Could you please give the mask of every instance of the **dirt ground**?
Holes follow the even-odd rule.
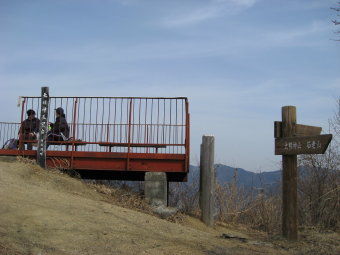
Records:
[[[322,242],[312,234],[305,233],[299,242],[290,243],[278,237],[269,239],[265,234],[220,226],[213,228],[208,228],[197,219],[186,216],[181,223],[173,223],[155,216],[118,206],[114,202],[108,195],[98,191],[95,187],[61,173],[44,170],[35,165],[21,162],[0,162],[0,255],[6,255],[85,254],[158,254],[206,254],[211,255],[234,254],[320,254],[315,252],[324,250],[325,254],[340,254],[340,236],[336,233],[322,233]],[[224,239],[222,234],[233,235],[240,238]]]

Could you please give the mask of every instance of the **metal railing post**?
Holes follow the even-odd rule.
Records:
[[[132,110],[132,99],[130,99],[129,115],[128,126],[128,146],[127,157],[127,161],[126,170],[129,170],[130,167],[129,166],[130,153],[131,141],[131,126]]]
[[[75,145],[74,143],[76,139],[76,124],[77,110],[77,106],[78,98],[76,98],[74,104],[73,121],[73,136],[72,143],[71,160],[71,169],[73,169],[74,155],[74,151]]]

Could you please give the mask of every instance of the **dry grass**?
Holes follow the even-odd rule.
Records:
[[[118,188],[114,188],[104,184],[100,184],[95,182],[93,183],[88,183],[89,186],[96,191],[102,194],[106,194],[110,201],[115,203],[115,204],[125,208],[137,210],[142,212],[151,213],[152,213],[151,208],[151,206],[146,203],[142,196],[135,192],[131,191],[128,187]]]
[[[218,212],[217,216],[219,221],[234,224],[240,224],[245,225],[255,230],[263,231],[269,233],[278,233],[280,229],[281,201],[278,195],[276,196],[270,196],[260,193],[253,197],[244,189],[239,187],[233,183],[228,183],[223,186],[216,184],[216,191],[215,195],[217,203]]]
[[[116,205],[120,206],[124,208],[130,209],[148,214],[155,216],[159,216],[157,214],[153,213],[152,208],[144,199],[144,196],[138,192],[132,190],[132,188],[127,185],[123,184],[117,187],[113,187],[104,182],[96,181],[90,182],[83,182],[93,190],[101,194],[105,195],[105,199],[109,202]],[[78,173],[72,170],[66,169],[62,167],[55,167],[53,168],[48,168],[47,170],[55,174],[62,175],[67,175],[71,177],[79,179],[80,178]],[[39,173],[41,170],[40,166],[37,165],[35,160],[26,157],[22,157],[18,156],[17,161],[26,165],[30,167],[35,173]],[[172,216],[167,217],[166,220],[172,222],[177,223],[181,223],[185,221],[186,215],[180,212]]]
[[[278,234],[281,230],[281,199],[280,194],[274,195],[266,195],[262,193],[255,194],[255,198],[244,189],[237,186],[235,180],[224,185],[216,184],[215,190],[216,208],[216,220],[222,222],[234,225],[242,225],[252,229],[265,232],[269,234]],[[339,215],[338,211],[340,192],[339,186],[329,185],[324,187],[333,187],[331,190],[327,188],[325,192],[321,193],[320,197],[316,197],[315,192],[321,189],[316,190],[310,187],[315,184],[315,180],[310,180],[300,183],[299,210],[299,218],[300,226],[315,226],[321,229],[330,229],[335,231],[339,230]],[[98,182],[87,183],[94,190],[99,193],[104,194],[109,201],[114,204],[126,208],[153,215],[151,206],[144,200],[144,196],[140,193],[133,191],[128,185],[122,185],[119,187],[114,187]],[[186,214],[198,218],[200,217],[200,211],[198,203],[199,197],[198,189],[199,183],[199,179],[197,176],[192,183],[176,183],[172,185],[171,194],[172,200],[178,202],[172,206],[180,207],[180,212],[175,215],[168,218],[168,221],[181,223],[185,221]],[[39,171],[40,167],[36,165],[36,161],[23,157],[17,157],[18,161],[30,166],[35,172]],[[70,171],[61,168],[48,169],[55,173],[63,175],[65,173],[74,177],[78,176]],[[318,223],[312,222],[312,214],[319,215],[320,219]],[[338,182],[336,177],[332,174],[332,181]],[[322,213],[314,212],[318,208],[322,209]],[[303,196],[303,188],[308,195]],[[315,201],[311,201],[311,192]],[[316,206],[312,206],[316,202],[320,203]]]
[[[144,200],[144,196],[134,191],[129,187],[125,185],[116,188],[107,185],[94,182],[86,184],[97,192],[105,195],[109,202],[122,207],[125,208],[141,212],[155,216],[159,216],[154,213],[152,207]],[[182,213],[177,213],[164,219],[168,220],[166,221],[177,223],[182,223],[185,221],[186,215]]]
[[[17,251],[12,247],[11,247],[7,244],[2,244],[0,240],[0,254],[3,255],[22,255],[24,254]]]
[[[27,165],[32,166],[36,167],[34,166],[38,167],[37,162],[36,164],[36,160],[25,157],[19,156],[16,157],[17,162],[26,164]]]
[[[213,231],[220,228],[220,225],[224,227],[221,233],[225,233],[226,229],[232,233],[239,233],[257,241],[248,243],[251,250],[254,246],[266,245],[275,249],[280,254],[286,251],[290,254],[330,254],[338,254],[340,245],[339,240],[339,234],[332,232],[321,232],[316,228],[308,228],[300,229],[300,239],[298,243],[291,244],[273,234],[280,229],[279,224],[280,220],[276,213],[280,211],[280,199],[276,197],[260,195],[256,196],[252,199],[248,200],[248,194],[245,190],[237,188],[232,182],[223,186],[217,186],[217,199],[228,201],[217,216],[222,221],[217,224],[213,230],[208,230],[200,226],[193,227],[189,219],[193,219],[183,214],[178,214],[166,220],[178,223],[206,232]],[[126,208],[153,215],[150,206],[144,201],[143,196],[138,193],[131,190],[126,186],[119,188],[115,188],[98,183],[88,183],[84,186],[89,186],[91,191],[95,190],[97,193],[95,196],[97,201],[102,199],[110,203]],[[9,255],[8,254],[23,255],[11,246],[0,241],[0,254]],[[19,159],[32,169],[40,176],[47,174],[31,160]],[[56,178],[65,179],[66,174],[55,169],[52,171],[59,175],[64,175]],[[75,182],[80,182],[74,179],[71,184],[72,188]],[[64,187],[65,183],[60,183],[60,187]],[[250,250],[247,250],[247,255]]]
[[[66,174],[74,178],[76,178],[80,179],[80,175],[75,171],[74,170],[63,167],[64,165],[65,167],[68,163],[68,160],[56,158],[57,159],[52,159],[56,162],[59,162],[59,164],[54,163],[56,164],[53,165],[59,165],[59,167],[49,167],[45,169],[47,170],[54,173],[63,175]],[[38,166],[35,159],[26,158],[28,157],[17,156],[16,158],[17,162],[25,164],[30,167],[30,168],[36,172],[40,171],[41,169],[39,165]]]

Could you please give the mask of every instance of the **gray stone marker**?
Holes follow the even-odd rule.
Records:
[[[161,216],[162,218],[166,218],[173,215],[177,213],[177,209],[173,208],[167,207],[168,201],[167,202],[168,194],[168,185],[167,180],[166,173],[162,172],[147,172],[145,175],[145,179],[144,183],[145,187],[145,198],[148,203],[152,206],[152,211],[157,214]]]
[[[157,206],[161,204],[165,206],[167,206],[167,180],[166,173],[162,172],[147,172],[145,175],[145,183],[144,181],[145,189],[145,198],[147,202],[154,206]]]

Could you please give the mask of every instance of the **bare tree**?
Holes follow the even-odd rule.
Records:
[[[337,109],[334,116],[330,121],[330,130],[333,135],[333,139],[327,151],[324,155],[304,155],[300,157],[300,164],[299,193],[299,211],[300,215],[299,220],[301,224],[317,226],[324,228],[339,229],[340,227],[340,163],[340,98],[337,99]]]
[[[339,5],[336,7],[331,7],[331,9],[337,12],[340,12],[340,2],[336,3]],[[334,25],[338,25],[340,24],[340,20],[336,19],[332,20],[332,21]],[[335,31],[336,34],[340,34],[340,30],[336,30],[338,31]],[[340,14],[337,14],[337,16],[340,16]],[[340,39],[335,40],[338,41],[340,41]]]

